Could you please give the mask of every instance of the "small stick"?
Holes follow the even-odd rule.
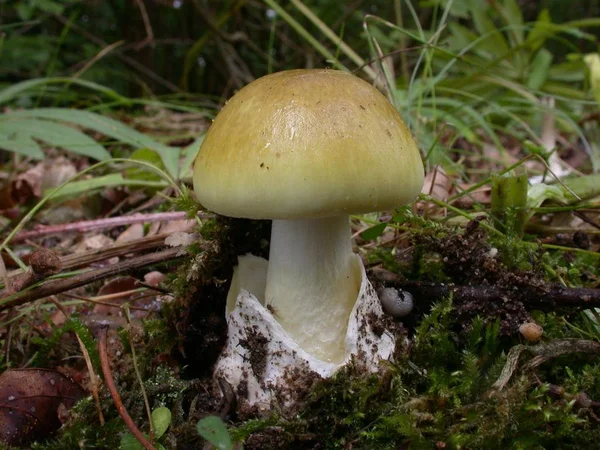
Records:
[[[476,301],[481,303],[502,301],[508,297],[514,298],[522,303],[527,310],[536,309],[547,311],[552,311],[558,308],[572,308],[576,307],[588,309],[600,306],[600,289],[594,288],[567,288],[559,284],[546,285],[541,288],[532,286],[521,286],[518,294],[495,286],[469,286],[448,284],[419,282],[403,282],[393,274],[385,273],[381,275],[375,274],[376,278],[380,277],[387,286],[408,291],[416,298],[426,299],[428,303],[432,303],[440,299],[445,298],[452,294],[455,302]]]
[[[146,450],[156,450],[152,443],[148,441],[140,430],[136,425],[131,417],[128,413],[123,404],[114,381],[108,357],[107,344],[106,345],[108,326],[102,326],[99,331],[99,338],[98,347],[104,380],[119,414],[132,434]]]
[[[547,361],[565,354],[572,353],[586,353],[600,357],[600,342],[588,340],[568,338],[566,339],[557,339],[545,344],[541,344],[533,346],[527,346],[520,344],[514,347],[509,351],[505,365],[498,379],[492,386],[491,393],[499,392],[504,388],[511,378],[518,367],[519,359],[522,353],[526,351],[535,356],[523,366],[523,371],[530,371]]]
[[[121,308],[123,304],[114,303],[100,299],[105,297],[117,298],[126,297],[132,293],[139,292],[139,290],[132,290],[114,294],[102,296],[95,297],[95,298],[76,295],[77,294],[63,293],[64,296],[74,299],[80,300],[86,302],[117,308]],[[152,309],[130,305],[129,309],[149,312]],[[143,296],[137,297],[132,301],[136,301],[140,299],[150,297],[156,294],[147,294]]]
[[[92,220],[82,221],[56,225],[39,226],[29,231],[23,231],[18,233],[13,237],[12,242],[22,241],[39,237],[67,232],[83,232],[97,230],[107,229],[130,224],[165,221],[178,220],[183,220],[187,217],[186,212],[175,212],[154,213],[146,214],[135,214],[128,216],[123,216]],[[202,219],[213,217],[213,214],[199,213],[198,217]]]
[[[150,435],[152,439],[154,435],[154,427],[152,421],[152,413],[146,391],[140,371],[138,366],[134,342],[132,330],[132,322],[131,318],[130,311],[126,303],[121,309],[125,312],[125,316],[127,324],[126,328],[130,342],[130,347],[132,355],[132,360],[134,369],[142,395],[144,402],[149,422],[150,430]]]
[[[128,271],[135,268],[140,268],[146,266],[180,258],[186,255],[185,250],[179,246],[161,251],[135,257],[109,267],[93,270],[68,278],[56,279],[50,280],[39,286],[13,295],[6,296],[0,299],[0,311],[27,303],[51,295],[57,294]]]
[[[92,387],[92,393],[95,403],[99,419],[100,425],[104,425],[105,422],[101,407],[98,389],[98,376],[97,376],[90,358],[89,353],[83,342],[77,333],[75,333],[89,373]],[[50,296],[49,298],[68,320],[69,314],[62,304],[57,300],[55,296]]]

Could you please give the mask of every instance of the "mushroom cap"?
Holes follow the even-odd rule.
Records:
[[[257,219],[282,219],[315,218],[386,210],[413,201],[422,188],[424,173],[419,151],[413,137],[395,109],[377,89],[353,75],[338,70],[286,70],[265,76],[249,84],[233,96],[218,114],[208,131],[196,159],[193,178],[195,191],[201,204],[208,209],[225,216]]]

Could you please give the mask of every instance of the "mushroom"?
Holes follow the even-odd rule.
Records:
[[[230,217],[273,220],[265,292],[250,292],[273,312],[276,321],[303,351],[326,364],[337,366],[348,359],[349,321],[366,280],[361,260],[352,250],[349,215],[385,210],[413,201],[423,185],[423,168],[418,149],[408,129],[395,109],[378,90],[366,82],[348,73],[332,70],[291,70],[268,75],[250,83],[229,100],[217,116],[207,133],[195,162],[194,187],[200,203],[209,210]],[[227,311],[231,314],[245,295],[245,282],[234,280]],[[256,269],[244,271],[256,275]]]

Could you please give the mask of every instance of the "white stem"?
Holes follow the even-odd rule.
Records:
[[[290,335],[305,351],[322,360],[339,363],[344,359],[344,343],[349,317],[357,298],[361,281],[360,267],[357,263],[357,256],[353,254],[350,237],[349,219],[346,215],[321,219],[297,220],[273,220],[265,298],[266,304],[271,306],[278,321]]]

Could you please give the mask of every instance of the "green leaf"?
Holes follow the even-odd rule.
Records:
[[[516,47],[517,46],[522,44],[524,39],[523,16],[520,8],[516,0],[504,0],[503,5],[499,7],[505,20],[510,27],[509,33],[514,37],[515,42],[510,43]]]
[[[552,26],[551,18],[548,9],[545,8],[541,10],[533,27],[526,37],[525,44],[532,50],[536,50],[543,45],[546,39],[550,36],[554,34],[555,30]]]
[[[144,448],[131,433],[127,433],[121,437],[120,445],[119,450],[144,450]],[[158,450],[165,450],[165,447],[159,443],[154,443],[154,447]],[[150,438],[145,434],[143,435],[147,438]]]
[[[553,59],[552,53],[544,48],[541,48],[536,54],[531,64],[530,71],[526,84],[530,89],[537,90],[543,85],[547,78]]]
[[[143,180],[133,180],[125,179],[120,173],[116,173],[103,176],[77,181],[70,182],[59,191],[54,198],[67,197],[65,196],[89,195],[96,190],[108,187],[130,186],[139,187],[149,187],[164,188],[168,184],[165,182],[159,182]],[[49,190],[44,192],[45,196],[51,190]]]
[[[474,24],[476,29],[483,39],[483,44],[478,44],[477,48],[485,51],[494,57],[506,55],[510,53],[510,50],[507,42],[501,32],[496,27],[487,15],[488,8],[487,3],[479,0],[470,0],[470,5]]]
[[[49,121],[32,119],[22,120],[10,120],[10,114],[0,117],[0,129],[11,129],[22,135],[41,140],[53,146],[60,147],[75,153],[90,157],[97,160],[105,160],[110,158],[110,155],[104,147],[82,132],[72,127]]]
[[[213,416],[209,416],[197,422],[197,432],[206,440],[213,445],[219,450],[233,450],[233,444],[231,438],[223,421],[219,417]]]
[[[10,112],[7,116],[23,118],[38,118],[69,122],[85,128],[92,129],[106,135],[137,148],[149,148],[155,150],[160,156],[167,170],[171,176],[177,177],[178,171],[178,165],[180,149],[175,147],[171,147],[158,142],[151,138],[113,119],[87,111],[61,108],[40,108],[28,110]]]
[[[450,39],[449,37],[450,49],[455,51],[459,51],[465,48],[473,43],[478,37],[475,33],[465,26],[461,25],[456,22],[448,22],[448,28],[450,32]]]
[[[159,174],[147,167],[139,165],[135,165],[125,170],[125,174],[126,178],[131,179],[153,181],[158,181],[163,180]],[[165,169],[159,154],[155,151],[148,148],[142,148],[133,152],[129,159],[148,163],[159,169],[163,170]]]
[[[115,91],[113,90],[93,82],[77,79],[61,77],[54,78],[40,78],[23,81],[12,85],[0,91],[0,104],[6,103],[21,94],[29,90],[36,88],[54,84],[76,85],[87,88],[128,104],[130,103],[129,99],[120,95]]]
[[[405,223],[413,216],[411,207],[409,206],[404,206],[399,208],[395,211],[395,212],[392,217],[392,222],[399,224],[403,224]]]
[[[162,437],[170,425],[172,417],[171,411],[165,407],[158,407],[153,410],[151,415],[152,419],[153,426],[155,439]]]
[[[65,7],[58,2],[51,0],[35,0],[35,4],[41,11],[52,14],[61,14]]]
[[[158,439],[163,436],[170,425],[172,417],[170,410],[165,407],[158,407],[152,411],[151,415],[153,424],[154,438]],[[127,433],[120,439],[120,450],[144,450],[144,448],[131,433]],[[154,443],[155,448],[158,450],[164,450],[164,447],[158,443]],[[147,439],[149,439],[148,435],[144,434]]]
[[[371,240],[375,239],[383,234],[384,231],[388,224],[386,223],[380,223],[369,228],[362,232],[360,235],[364,240]]]
[[[21,20],[25,21],[29,20],[33,16],[34,10],[34,9],[31,5],[24,3],[26,2],[21,1],[17,6],[16,10],[18,15]]]
[[[596,100],[600,105],[600,54],[596,53],[587,54],[584,58],[584,61],[588,68],[589,72],[589,77],[591,89]]]
[[[205,135],[204,134],[193,142],[184,148],[182,152],[184,156],[183,161],[181,164],[180,171],[181,178],[184,179],[188,176],[188,171],[191,178],[193,170],[193,164],[198,153],[200,147],[204,139]]]
[[[37,143],[28,135],[19,133],[15,131],[12,131],[6,127],[2,127],[0,122],[0,148],[27,156],[36,159],[43,159],[45,155]]]
[[[121,437],[120,444],[120,450],[144,450],[144,448],[131,433],[126,433]]]

